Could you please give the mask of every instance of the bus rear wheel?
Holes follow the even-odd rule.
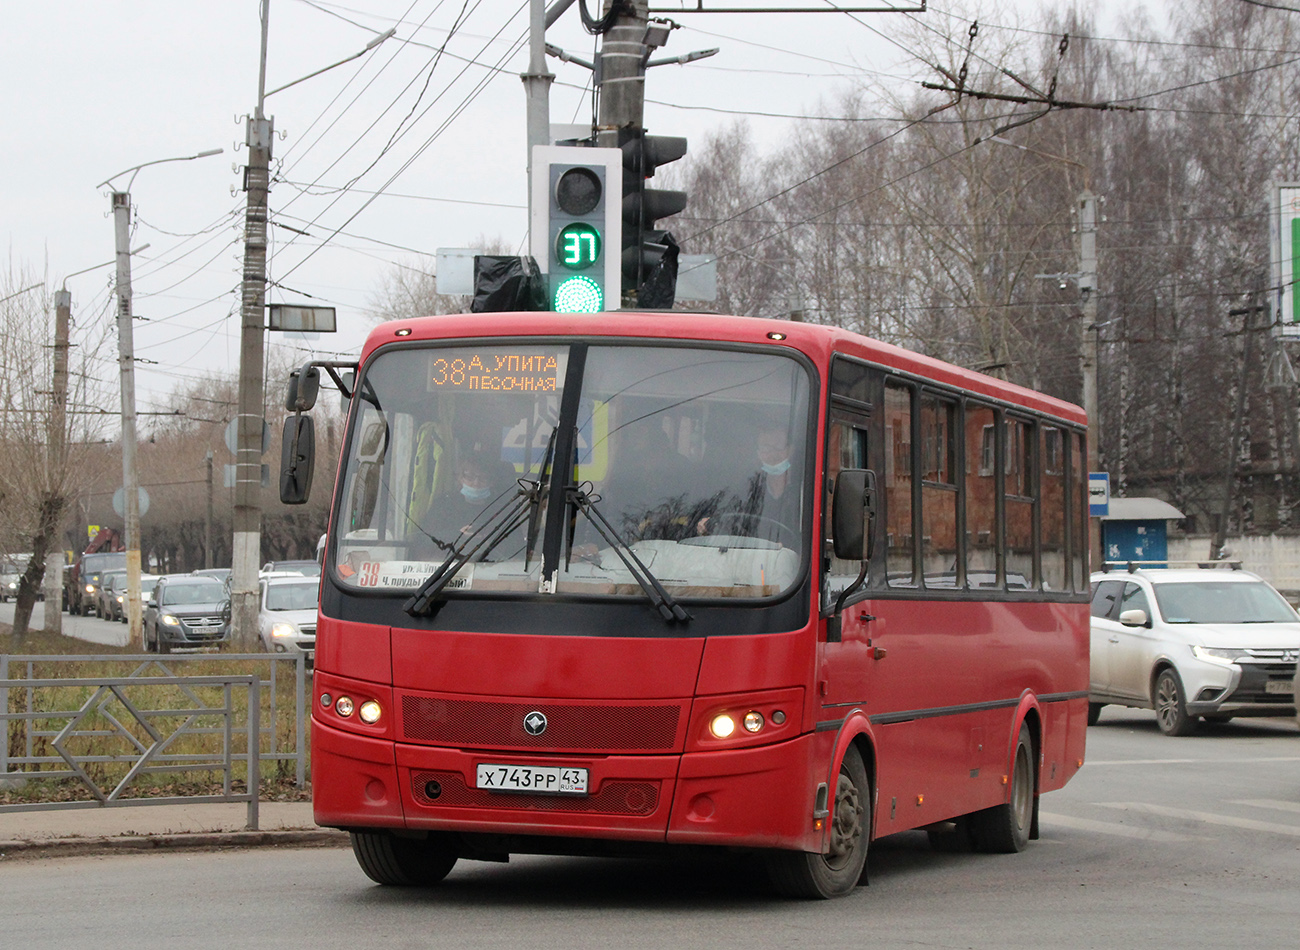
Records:
[[[830,847],[827,854],[775,850],[768,855],[768,871],[774,886],[784,896],[806,899],[825,899],[842,896],[851,892],[863,876],[870,837],[872,789],[861,756],[856,747],[849,746],[841,764],[830,819]]]
[[[974,813],[969,818],[972,843],[977,851],[988,853],[1019,853],[1027,847],[1033,820],[1036,785],[1035,760],[1029,726],[1022,723],[1012,763],[1010,782],[1009,799],[1006,803]]]
[[[443,880],[455,865],[459,856],[451,842],[442,836],[431,835],[426,839],[401,838],[385,831],[372,832],[351,832],[350,837],[355,857],[365,874],[378,884],[404,886],[430,886]]]

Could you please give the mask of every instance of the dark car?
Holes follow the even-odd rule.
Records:
[[[191,575],[167,575],[160,579],[146,603],[143,621],[145,651],[167,653],[179,648],[197,648],[218,645],[229,638],[228,595],[223,583],[215,578]]]
[[[109,570],[126,570],[126,554],[122,552],[99,552],[82,555],[75,570],[64,580],[70,614],[89,614],[94,607],[101,582],[102,575]]]

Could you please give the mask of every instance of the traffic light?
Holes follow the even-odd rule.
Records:
[[[667,231],[653,228],[657,220],[679,213],[687,206],[686,192],[647,188],[646,181],[653,177],[657,168],[680,158],[687,152],[687,139],[680,137],[647,135],[640,129],[626,129],[620,132],[620,147],[623,157],[623,250],[622,254],[623,290],[637,293],[639,307],[671,309],[676,276],[677,246]]]
[[[621,307],[620,256],[622,227],[618,199],[622,192],[622,154],[621,150],[564,146],[535,146],[533,150],[532,175],[531,250],[539,265],[546,270],[550,310],[565,312],[597,312]]]

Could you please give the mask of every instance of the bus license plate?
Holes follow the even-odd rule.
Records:
[[[587,768],[532,766],[484,763],[477,766],[476,784],[480,790],[561,795],[588,795],[588,772]]]
[[[1268,680],[1265,685],[1265,694],[1279,694],[1290,695],[1294,690],[1294,680]]]

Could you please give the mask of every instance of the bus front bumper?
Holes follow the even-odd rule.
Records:
[[[332,827],[365,827],[740,847],[776,847],[817,851],[823,839],[813,814],[818,782],[825,782],[825,764],[816,764],[829,750],[815,750],[817,736],[807,735],[769,746],[678,755],[545,755],[474,751],[406,744],[352,734],[314,720],[312,732],[313,801],[317,823]],[[480,764],[588,770],[587,794],[565,795],[491,791],[476,786]]]

